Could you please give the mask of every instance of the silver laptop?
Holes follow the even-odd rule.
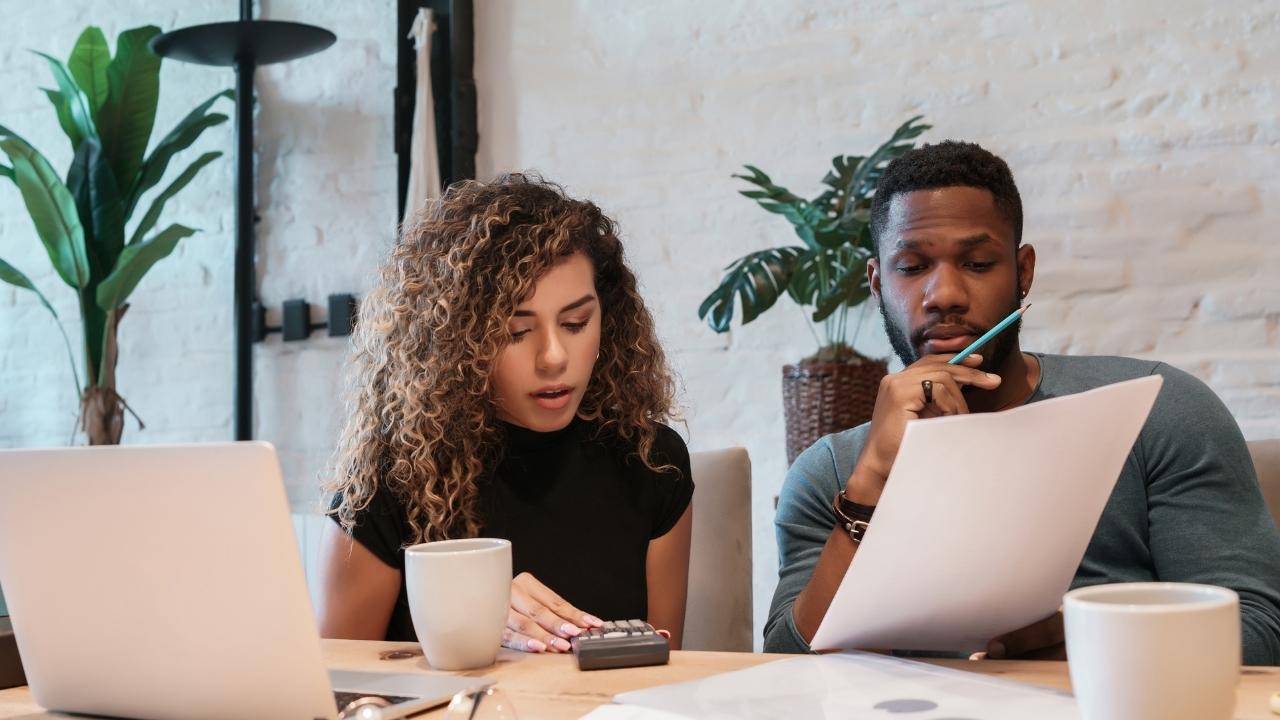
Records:
[[[49,710],[145,719],[335,718],[357,696],[379,695],[395,699],[380,717],[397,719],[449,701],[456,692],[492,684],[489,679],[426,673],[382,673],[326,671],[275,451],[266,443],[215,444],[0,451],[0,575],[27,679],[35,702]]]

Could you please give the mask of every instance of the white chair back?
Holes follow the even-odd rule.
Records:
[[[693,500],[693,521],[688,596],[683,642],[683,649],[751,652],[753,648],[752,605],[751,471],[748,455],[743,447],[691,453],[691,468],[695,489]]]
[[[1280,439],[1270,439],[1249,442],[1248,447],[1254,463],[1258,480],[1262,493],[1273,518],[1280,526]],[[695,482],[697,476],[694,472]]]

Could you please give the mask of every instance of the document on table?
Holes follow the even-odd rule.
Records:
[[[838,720],[904,717],[937,718],[981,718],[985,720],[1079,720],[1079,710],[1070,694],[987,676],[870,653],[847,652],[834,654],[795,657],[693,681],[618,694],[613,701],[622,705],[605,706],[585,717],[594,720],[668,720],[673,717],[690,718],[753,720],[806,718]]]
[[[1161,388],[1162,378],[1154,375],[1047,400],[1003,412],[955,416],[910,422],[871,524],[811,644],[815,650],[844,648],[958,651],[981,651],[990,639],[1048,617],[1060,607],[1122,468]]]

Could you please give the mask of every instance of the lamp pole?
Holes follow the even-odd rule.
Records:
[[[255,251],[255,198],[253,109],[255,100],[253,81],[257,66],[301,58],[327,48],[337,40],[333,33],[318,27],[291,22],[252,20],[252,0],[240,0],[240,21],[215,23],[184,28],[159,35],[151,41],[151,49],[161,56],[198,64],[233,67],[236,74],[236,122],[235,234],[233,307],[234,339],[234,438],[247,441],[253,437],[252,410],[252,345],[254,341],[253,308],[256,292]]]

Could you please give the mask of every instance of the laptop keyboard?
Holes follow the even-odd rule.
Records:
[[[333,691],[337,709],[340,713],[350,704],[359,699],[367,697],[372,697],[384,699],[387,705],[393,705],[417,699],[418,698],[370,693],[360,693]]]

